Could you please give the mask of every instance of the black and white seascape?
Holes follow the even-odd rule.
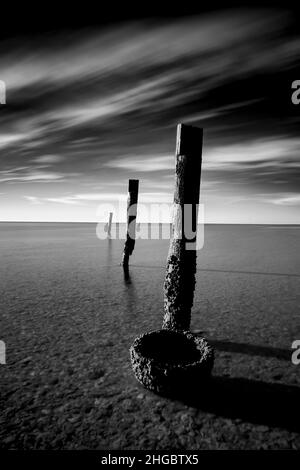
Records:
[[[184,455],[186,450],[300,450],[300,322],[299,318],[300,242],[300,83],[299,60],[300,36],[295,9],[279,6],[193,10],[184,12],[110,15],[77,17],[73,23],[62,18],[4,26],[0,34],[0,446],[1,450],[173,450]]]

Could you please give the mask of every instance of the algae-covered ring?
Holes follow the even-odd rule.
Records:
[[[146,333],[136,338],[130,349],[130,354],[133,371],[138,381],[147,388],[158,393],[165,393],[173,392],[184,383],[202,380],[207,380],[211,373],[214,360],[214,354],[212,348],[205,339],[195,335],[188,331],[162,329]]]

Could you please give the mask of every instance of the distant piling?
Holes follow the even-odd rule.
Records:
[[[191,318],[191,310],[193,303],[195,284],[196,262],[196,237],[200,184],[202,157],[203,129],[180,124],[177,127],[175,175],[174,209],[173,216],[172,231],[166,269],[164,288],[164,308],[163,329],[189,330]],[[186,237],[186,227],[193,227],[195,235],[192,239]]]
[[[107,231],[108,237],[111,237],[111,232],[112,222],[113,214],[111,211],[109,214],[109,218]]]
[[[129,182],[128,189],[127,212],[127,227],[126,240],[124,246],[122,261],[122,265],[127,268],[129,261],[129,257],[132,253],[134,249],[135,245],[136,227],[136,222],[137,208],[138,198],[139,180],[130,179]]]

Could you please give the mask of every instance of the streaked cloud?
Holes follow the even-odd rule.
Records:
[[[13,134],[0,134],[0,149],[2,149],[6,147],[16,143],[26,138],[26,135],[22,134],[12,133]]]
[[[61,204],[79,204],[83,202],[94,202],[99,203],[114,202],[127,203],[127,194],[117,193],[84,193],[82,194],[78,194],[70,195],[59,197],[44,197],[28,196],[24,196],[25,199],[34,204],[38,203],[42,203],[49,202]],[[164,192],[141,192],[139,195],[139,203],[168,203],[172,202],[172,194]]]
[[[112,168],[130,170],[138,172],[155,172],[163,170],[168,170],[174,168],[174,156],[170,155],[156,155],[152,156],[150,155],[146,155],[142,157],[141,156],[125,157],[110,161],[105,163],[104,166]]]
[[[248,200],[258,207],[272,199],[278,211],[285,205],[296,210],[300,171],[299,166],[300,140],[298,136],[299,118],[288,109],[280,97],[285,93],[277,84],[276,77],[280,77],[282,87],[289,83],[287,78],[297,67],[300,36],[289,30],[290,20],[288,13],[274,9],[240,9],[227,12],[215,12],[197,17],[137,22],[97,30],[89,29],[78,32],[58,32],[39,37],[39,48],[19,40],[7,41],[0,54],[2,79],[7,83],[7,105],[0,112],[0,184],[9,190],[8,201],[22,200],[34,214],[40,209],[59,209],[68,218],[70,213],[85,215],[84,210],[99,203],[126,197],[128,178],[140,178],[140,202],[169,202],[173,189],[175,127],[178,122],[184,122],[205,128],[201,194],[211,210],[220,215],[223,204],[240,207]]]
[[[205,157],[204,164],[206,169],[213,169],[240,168],[240,166],[246,167],[248,165],[252,167],[255,166],[259,167],[272,165],[277,166],[288,165],[300,168],[299,156],[300,152],[300,139],[297,137],[289,138],[277,136],[271,139],[261,139],[236,143],[238,144],[224,145],[213,148],[205,152]]]
[[[30,167],[22,167],[12,170],[8,170],[0,171],[0,183],[19,182],[23,182],[21,183],[28,182],[32,183],[35,182],[51,182],[59,180],[61,181],[64,179],[64,175],[53,172],[49,172],[38,170],[34,170]]]
[[[59,162],[63,160],[63,157],[59,155],[44,155],[37,157],[33,160],[36,162],[40,164],[53,164]]]
[[[35,205],[36,204],[42,204],[41,200],[37,197],[33,196],[24,196],[24,200],[25,199],[30,202],[30,203]]]
[[[292,194],[287,194],[283,195],[280,197],[278,197],[278,193],[272,201],[275,204],[293,206],[300,206],[300,193],[296,194]]]

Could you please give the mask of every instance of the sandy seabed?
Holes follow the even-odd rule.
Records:
[[[172,399],[153,394],[138,384],[132,373],[128,350],[136,336],[150,330],[160,328],[163,314],[163,292],[164,268],[169,244],[167,240],[137,240],[128,277],[119,265],[123,246],[123,240],[98,240],[94,224],[1,224],[0,228],[1,258],[0,311],[0,339],[6,343],[6,365],[0,365],[1,382],[0,448],[5,449],[228,449],[300,449],[300,367],[291,363],[291,343],[300,337],[300,258],[300,229],[296,226],[263,226],[211,225],[206,227],[204,247],[198,254],[197,282],[192,319],[191,330],[207,337],[214,346],[216,356],[210,393],[206,393],[195,377],[195,387]]]

